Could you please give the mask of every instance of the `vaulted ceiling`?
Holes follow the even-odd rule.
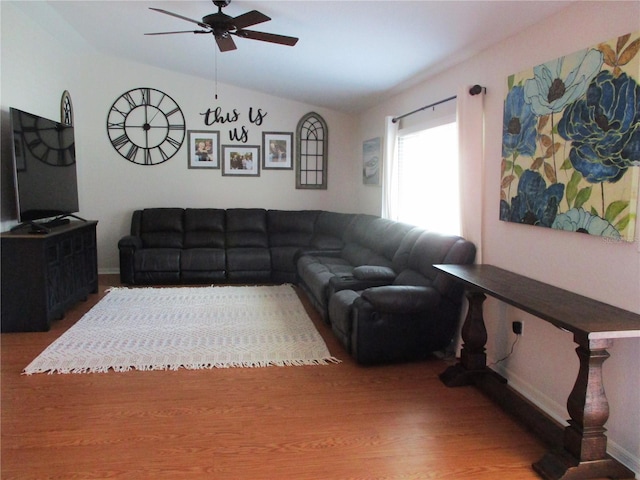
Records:
[[[17,6],[37,23],[71,46],[212,80],[242,87],[345,112],[359,112],[376,103],[381,96],[392,94],[468,58],[565,8],[571,1],[481,1],[430,1],[356,0],[330,1],[324,0],[252,1],[234,0],[223,11],[233,17],[255,9],[273,19],[248,29],[299,37],[299,42],[293,47],[240,38],[236,38],[237,50],[220,53],[212,35],[181,34],[146,37],[143,33],[198,29],[198,25],[148,9],[159,8],[197,20],[218,10],[210,0],[184,1],[55,1],[15,2]]]

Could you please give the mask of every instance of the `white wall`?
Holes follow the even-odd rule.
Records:
[[[503,101],[507,92],[506,80],[509,75],[626,33],[640,30],[640,2],[576,2],[560,13],[403,93],[391,98],[361,115],[359,123],[361,140],[383,134],[384,115],[399,115],[455,94],[459,87],[479,83],[487,88],[485,103],[485,167],[483,209],[484,254],[483,261],[640,314],[640,240],[630,243],[616,243],[585,235],[509,223],[499,221],[499,204]],[[513,337],[509,332],[511,321],[517,319],[525,321],[524,334],[513,355],[500,369],[513,386],[530,395],[559,421],[567,420],[566,399],[574,384],[578,369],[578,361],[571,336],[538,319],[489,298],[484,305],[490,340],[487,347],[491,362],[507,354]],[[612,413],[607,424],[610,452],[636,471],[640,471],[640,339],[619,339],[610,350],[611,358],[604,363],[604,382]],[[370,204],[373,212],[379,211],[380,189],[362,190],[362,201]],[[426,119],[434,112],[428,111],[415,116]],[[635,235],[640,238],[640,224]]]
[[[20,9],[9,3],[2,2],[2,111],[4,128],[10,106],[54,119],[59,118],[60,98],[64,89],[72,93],[81,217],[98,220],[98,259],[100,273],[118,272],[117,240],[128,232],[131,213],[134,209],[157,206],[200,207],[260,207],[276,209],[321,209],[358,212],[360,207],[355,201],[350,186],[353,170],[355,123],[353,117],[333,111],[222,84],[217,85],[218,101],[214,96],[214,82],[182,75],[102,55],[88,48],[70,49],[63,35],[53,36],[32,25]],[[327,122],[329,134],[328,190],[296,190],[294,170],[262,170],[259,177],[223,177],[220,170],[187,169],[187,138],[176,155],[164,163],[153,166],[142,166],[126,161],[112,148],[106,133],[106,120],[111,105],[124,92],[136,87],[151,87],[167,93],[178,103],[184,113],[188,130],[220,130],[220,144],[240,144],[229,139],[229,128],[248,129],[247,145],[262,145],[262,131],[294,132],[300,118],[311,110],[319,113]],[[207,126],[201,113],[220,106],[224,112],[239,111],[238,122]],[[252,124],[248,118],[249,108],[267,113],[261,125]],[[11,224],[3,217],[3,229]],[[2,160],[8,157],[5,146]]]

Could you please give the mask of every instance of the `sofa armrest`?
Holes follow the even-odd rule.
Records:
[[[440,302],[441,297],[437,290],[431,287],[417,286],[390,285],[370,288],[362,292],[361,298],[371,304],[374,310],[384,313],[409,314],[415,314],[427,311],[436,307]]]
[[[362,265],[353,269],[353,277],[358,280],[372,281],[373,280],[386,282],[386,284],[392,284],[397,275],[393,269],[389,267],[373,265]]]
[[[142,248],[142,241],[140,237],[131,235],[128,235],[123,237],[119,240],[118,245],[119,250],[129,250],[134,251]]]
[[[142,241],[140,237],[131,235],[129,235],[120,239],[118,243],[120,266],[120,282],[126,285],[131,285],[135,284],[135,271],[134,260],[135,252],[142,248]]]

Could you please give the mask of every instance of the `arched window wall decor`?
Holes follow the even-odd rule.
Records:
[[[328,134],[328,130],[327,125],[323,118],[315,112],[311,112],[301,118],[296,129],[297,146],[296,163],[296,189],[327,189]]]

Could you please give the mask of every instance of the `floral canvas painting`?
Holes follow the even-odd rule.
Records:
[[[640,32],[635,32],[597,45],[510,76],[504,106],[501,179],[500,220],[590,234],[617,240],[634,241],[640,165]]]

